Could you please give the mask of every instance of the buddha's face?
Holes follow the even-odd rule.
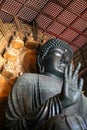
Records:
[[[67,50],[65,50],[65,51],[60,48],[56,46],[56,47],[50,49],[52,50],[49,50],[49,51],[45,58],[43,62],[44,70],[44,72],[50,73],[55,75],[58,76],[63,76],[66,65],[67,67],[70,62],[70,59],[67,53]]]

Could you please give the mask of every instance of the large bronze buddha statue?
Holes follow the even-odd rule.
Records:
[[[86,120],[87,118],[87,98],[81,94],[83,85],[83,79],[78,79],[78,72],[80,68],[80,63],[74,71],[72,71],[72,66],[71,62],[73,53],[72,54],[72,50],[68,44],[63,41],[59,40],[60,39],[53,38],[48,41],[43,45],[39,47],[38,46],[37,63],[38,74],[28,73],[26,73],[19,77],[15,83],[12,89],[8,98],[8,101],[6,113],[6,128],[8,128],[8,130],[58,130],[58,125],[60,122],[59,118],[62,113],[63,113],[68,116],[74,114],[79,115],[82,119]],[[73,130],[77,130],[75,126],[77,125],[75,125]],[[82,129],[84,128],[84,125],[81,125]],[[85,128],[87,128],[87,124],[85,124]],[[60,126],[59,130],[63,130]]]

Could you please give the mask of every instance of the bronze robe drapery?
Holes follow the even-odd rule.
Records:
[[[6,125],[9,129],[14,130],[23,130],[34,129],[34,127],[45,120],[46,120],[52,117],[53,116],[57,115],[61,111],[61,107],[60,102],[58,97],[58,93],[60,93],[62,84],[62,81],[60,82],[57,80],[50,77],[36,74],[29,74],[27,73],[20,77],[19,77],[14,85],[10,94],[8,98],[8,104],[6,112]]]
[[[60,93],[62,85],[62,81],[46,76],[37,74],[28,74],[28,73],[18,78],[13,87],[8,98],[8,104],[6,112],[6,126],[8,129],[9,130],[40,130],[38,129],[47,130],[45,129],[53,130],[51,126],[53,125],[52,124],[53,116],[54,118],[56,114],[57,115],[61,112],[61,104],[59,100],[58,95]],[[82,95],[78,102],[74,105],[71,106],[64,110],[67,113],[75,113],[84,115],[87,119],[87,109],[86,111],[87,105],[87,99],[83,96]],[[46,124],[45,126],[44,128],[44,124]],[[57,116],[55,117],[57,118]],[[52,121],[51,119],[52,117]],[[39,126],[40,124],[40,128]],[[56,130],[56,128],[54,129]],[[51,125],[50,124],[51,122]]]

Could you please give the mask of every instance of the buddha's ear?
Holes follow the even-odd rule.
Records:
[[[41,66],[41,71],[40,69],[41,72],[39,73],[43,73],[44,71],[44,66]]]
[[[44,66],[42,66],[40,65],[38,69],[39,69],[39,73],[42,74],[44,71]]]
[[[41,65],[40,60],[40,56],[38,54],[37,59],[37,70],[39,73],[43,73],[44,71],[44,66]]]

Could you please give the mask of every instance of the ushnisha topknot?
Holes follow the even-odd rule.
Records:
[[[61,40],[56,38],[51,38],[53,39],[48,40],[46,43],[41,46],[38,47],[38,52],[39,62],[42,63],[42,62],[49,51],[50,49],[56,46],[60,46],[58,47],[65,51],[70,58],[71,59],[73,55],[73,53],[72,49],[69,44],[64,41]]]

